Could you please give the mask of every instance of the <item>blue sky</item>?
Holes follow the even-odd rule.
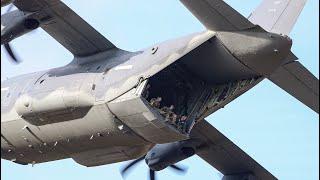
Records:
[[[269,81],[264,81],[222,109],[206,119],[216,127],[264,167],[280,179],[287,180],[299,180],[303,179],[314,180],[319,179],[319,116]],[[179,1],[167,0],[156,1],[144,0],[133,1],[125,0],[101,0],[93,1],[81,0],[73,1],[63,1],[70,6],[94,27],[111,41],[120,48],[132,51],[138,50],[158,42],[203,30],[205,29],[197,20]],[[9,62],[5,53],[1,50],[1,80],[22,74],[65,65],[72,59],[72,55],[52,38],[40,29],[35,32],[15,40],[13,44],[19,55],[24,61],[18,65],[14,65]],[[47,180],[66,179],[71,180],[94,179],[121,180],[119,169],[126,163],[120,163],[92,168],[83,167],[70,160],[65,160],[41,164],[34,167],[16,165],[10,162],[1,160],[1,180]],[[319,2],[315,0],[309,0],[290,35],[293,40],[292,50],[304,65],[319,78]],[[179,163],[189,167],[188,173],[184,177],[169,170],[165,170],[158,173],[159,179],[192,180],[197,178],[206,179],[221,179],[219,173],[199,158],[195,156]],[[245,16],[249,15],[260,2],[260,0],[249,0],[245,1],[233,0],[227,0],[229,4]],[[147,179],[147,166],[143,162],[134,169],[127,178],[128,180]]]

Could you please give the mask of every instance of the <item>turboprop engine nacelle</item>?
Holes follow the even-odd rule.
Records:
[[[196,152],[197,147],[199,146],[201,142],[196,140],[197,139],[189,139],[187,140],[174,142],[172,143],[158,144],[153,147],[147,154],[145,158],[145,160],[147,164],[152,170],[159,171],[166,168],[167,167],[185,159],[194,155]]]
[[[5,14],[1,16],[1,45],[4,44],[8,43],[14,39],[23,35],[39,27],[40,23],[38,20],[32,17],[33,13],[27,13],[27,14],[21,11],[17,10],[16,10]]]

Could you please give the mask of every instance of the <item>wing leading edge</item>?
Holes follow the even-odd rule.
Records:
[[[107,51],[116,48],[113,44],[102,35],[98,32],[65,4],[59,0],[15,0],[14,4],[20,11],[27,12],[34,12],[35,16],[37,16],[37,19],[41,21],[41,26],[44,30],[61,44],[67,49],[74,55],[78,57],[82,57],[92,55],[97,53]]]
[[[200,122],[196,124],[191,133],[191,138],[198,138],[205,143],[197,154],[199,156],[223,174],[225,175],[224,179],[233,178],[238,179],[242,178],[247,177],[247,180],[251,176],[260,180],[273,180],[277,179],[269,172],[236,145],[205,120],[201,120]]]

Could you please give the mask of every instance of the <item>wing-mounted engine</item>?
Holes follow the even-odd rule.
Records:
[[[15,10],[10,12],[9,12],[1,16],[1,44],[5,44],[8,43],[14,39],[23,35],[33,30],[38,28],[40,25],[40,21],[36,18],[35,17],[35,13],[26,13],[19,10]]]
[[[147,164],[152,170],[159,171],[164,169],[167,167],[192,156],[195,154],[198,147],[201,146],[201,141],[200,141],[196,139],[189,139],[187,140],[170,143],[162,144],[158,144],[153,147],[147,154],[145,158],[145,160]]]

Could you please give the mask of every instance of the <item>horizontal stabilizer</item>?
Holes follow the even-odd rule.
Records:
[[[252,23],[260,25],[263,28],[267,31],[276,33],[280,34],[280,33],[288,35],[292,29],[305,4],[307,0],[264,0],[249,17],[249,19]]]
[[[284,90],[290,94],[310,108],[319,114],[319,80],[310,72],[298,61],[292,61],[283,65],[267,78]]]

